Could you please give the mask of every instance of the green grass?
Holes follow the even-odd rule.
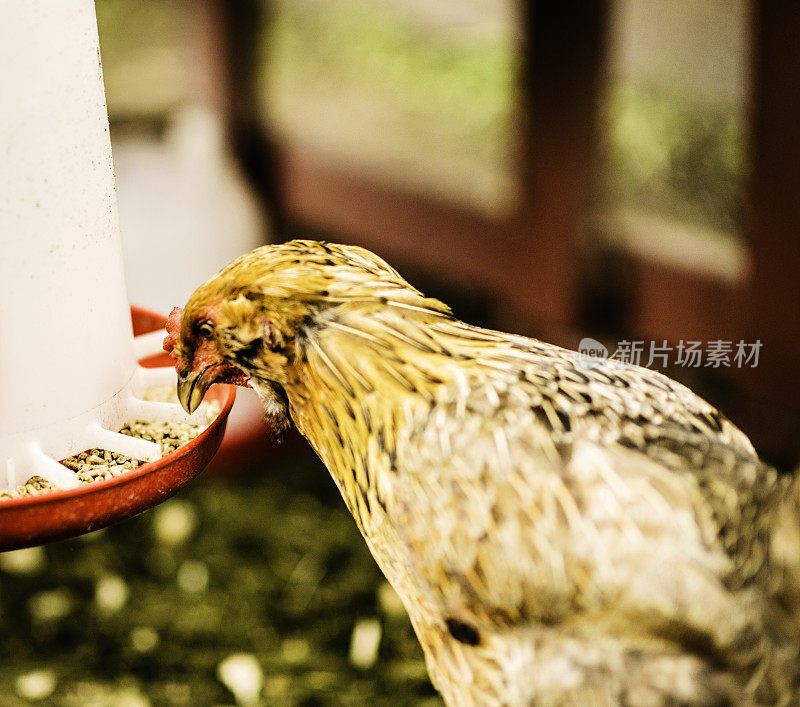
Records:
[[[381,96],[411,115],[424,115],[449,125],[454,134],[481,136],[487,129],[499,134],[508,118],[515,83],[517,53],[511,44],[497,37],[470,38],[434,33],[392,14],[385,9],[368,3],[329,4],[281,3],[266,44],[266,56],[272,73],[323,86],[332,82],[332,91],[351,86]]]
[[[109,114],[113,117],[142,116],[160,116],[186,101],[189,96],[190,63],[188,57],[188,48],[190,24],[185,4],[172,0],[149,0],[142,2],[135,0],[96,0],[96,10]]]
[[[741,231],[743,186],[746,175],[744,126],[742,117],[733,110],[699,105],[671,96],[668,90],[634,86],[626,84],[611,92],[606,117],[608,128],[607,143],[610,172],[607,178],[618,199],[669,217],[683,219],[734,233]]]
[[[262,115],[266,124],[286,142],[300,144],[322,158],[353,166],[372,175],[496,212],[512,204],[515,192],[516,98],[520,53],[507,31],[486,26],[468,31],[442,27],[381,2],[326,0],[277,0],[272,6],[271,21],[263,29],[258,55]],[[668,87],[624,84],[609,90],[604,108],[602,173],[611,201],[730,233],[741,232],[743,215],[743,184],[746,177],[744,118],[732,107],[711,107],[674,95]],[[112,116],[163,115],[189,99],[191,9],[176,0],[98,0],[97,9],[109,106]]]
[[[470,182],[488,201],[502,189],[497,182],[511,179],[516,81],[519,57],[515,44],[498,32],[465,34],[437,30],[390,11],[386,6],[366,3],[279,3],[264,45],[263,102],[273,128],[290,140],[384,167],[384,172],[408,176],[415,173],[423,188],[470,192]]]

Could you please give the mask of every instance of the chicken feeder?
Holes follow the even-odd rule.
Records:
[[[30,545],[91,530],[132,515],[170,495],[206,465],[219,445],[235,391],[229,386],[216,392],[223,411],[196,440],[162,459],[160,445],[116,432],[131,420],[206,423],[204,410],[188,416],[178,404],[142,400],[145,388],[176,382],[172,367],[143,368],[137,361],[160,352],[163,321],[136,311],[137,328],[158,330],[135,338],[125,289],[110,141],[93,0],[12,0],[0,4],[0,155],[0,242],[0,490],[17,487],[33,476],[41,476],[60,490],[36,496],[0,501],[0,549]],[[59,461],[93,447],[149,462],[114,479],[85,484]]]

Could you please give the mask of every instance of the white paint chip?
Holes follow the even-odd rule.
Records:
[[[354,626],[351,636],[349,659],[352,665],[361,669],[367,669],[373,666],[377,660],[382,633],[382,628],[378,618],[359,619]]]
[[[32,701],[36,701],[45,699],[51,696],[55,689],[56,685],[56,677],[53,670],[45,669],[28,672],[18,676],[15,682],[15,689],[17,693],[21,698]]]
[[[108,615],[113,614],[122,609],[127,602],[130,595],[130,591],[127,584],[121,577],[114,575],[108,575],[98,580],[95,590],[95,603],[101,612]]]
[[[9,574],[21,576],[32,576],[38,574],[44,569],[46,562],[46,556],[42,547],[37,546],[8,552],[0,553],[0,569]]]
[[[264,682],[264,677],[260,664],[253,654],[237,653],[227,657],[219,664],[217,672],[218,678],[233,694],[238,704],[247,705],[253,704],[258,701]]]
[[[178,499],[171,499],[155,509],[153,519],[153,530],[158,541],[166,545],[175,546],[183,544],[195,531],[197,524],[197,515],[195,509],[189,502]]]

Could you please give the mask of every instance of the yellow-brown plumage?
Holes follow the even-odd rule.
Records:
[[[212,380],[244,373],[278,426],[289,415],[329,469],[376,560],[404,602],[424,650],[431,677],[449,704],[634,705],[687,704],[790,704],[797,696],[797,615],[798,559],[797,490],[760,462],[746,437],[707,403],[682,386],[651,370],[609,362],[582,367],[576,353],[528,338],[476,328],[454,319],[445,305],[420,294],[379,258],[360,248],[305,241],[262,247],[238,259],[194,293],[168,343],[177,361],[181,399],[192,408]]]

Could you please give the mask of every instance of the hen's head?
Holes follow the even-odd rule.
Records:
[[[274,383],[276,390],[287,383],[303,344],[334,310],[356,306],[362,311],[383,307],[391,303],[409,308],[450,314],[446,305],[423,296],[382,259],[361,247],[297,240],[283,244],[264,246],[238,258],[194,292],[182,312],[177,307],[170,316],[164,347],[173,356],[179,376],[178,393],[182,406],[190,412],[199,406],[209,386],[214,382],[259,383],[259,392]]]

